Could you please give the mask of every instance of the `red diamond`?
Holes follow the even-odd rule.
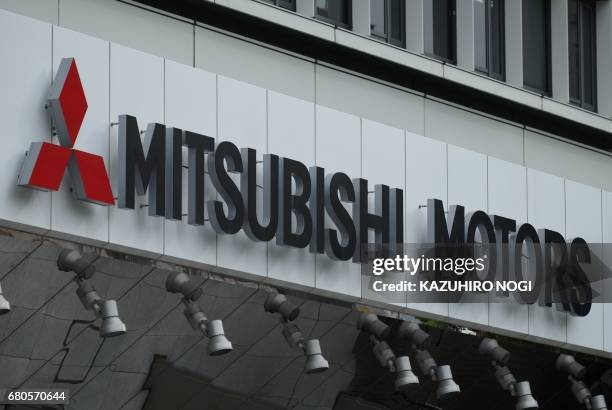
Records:
[[[62,89],[59,99],[60,104],[70,141],[74,145],[85,116],[88,106],[81,81],[75,61],[72,59],[68,73],[64,83]]]

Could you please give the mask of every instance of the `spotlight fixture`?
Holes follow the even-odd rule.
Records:
[[[575,360],[574,356],[564,354],[560,354],[555,362],[555,366],[558,371],[568,374],[568,379],[571,384],[571,390],[576,400],[588,410],[608,410],[604,395],[599,395],[593,396],[590,390],[581,379],[585,376],[586,372],[585,367]]]
[[[402,356],[396,358],[395,365],[397,376],[395,383],[395,389],[398,391],[406,391],[419,384],[419,380],[412,370],[411,364],[410,360],[408,356]]]
[[[222,355],[232,351],[233,347],[230,341],[225,336],[223,325],[221,320],[215,320],[209,321],[197,302],[184,298],[183,302],[185,306],[184,314],[193,329],[197,330],[199,329],[203,334],[209,338],[209,341],[207,349],[209,356],[215,356]]]
[[[419,324],[413,321],[403,321],[398,330],[398,336],[403,339],[407,339],[410,343],[421,349],[426,349],[430,347],[431,343],[431,336],[420,328]]]
[[[126,333],[126,326],[120,319],[116,300],[103,300],[96,291],[94,287],[85,279],[77,278],[76,281],[78,287],[76,292],[82,305],[88,310],[92,310],[102,321],[99,332],[101,337],[106,338],[118,336]]]
[[[199,330],[209,339],[207,351],[210,356],[216,356],[226,354],[233,350],[232,344],[225,335],[222,320],[208,320],[197,301],[203,294],[200,284],[184,272],[174,272],[167,277],[165,285],[168,292],[183,295],[182,301],[185,306],[184,313],[187,320],[194,330]]]
[[[357,328],[363,331],[365,331],[376,337],[376,339],[381,340],[385,340],[389,335],[390,331],[390,327],[381,321],[379,319],[377,315],[370,313],[362,313],[358,320],[357,324]]]
[[[574,396],[578,402],[582,404],[588,409],[590,405],[590,401],[591,395],[590,391],[586,385],[581,381],[575,379],[571,376],[569,377],[571,384],[571,390]]]
[[[591,398],[591,409],[594,410],[607,410],[607,406],[604,395],[596,395]]]
[[[497,340],[490,338],[484,338],[479,346],[479,352],[504,367],[508,362],[511,356],[509,352],[498,344]]]
[[[532,395],[530,384],[528,381],[524,381],[515,384],[515,392],[514,394],[517,398],[516,407],[515,405],[516,410],[521,410],[538,409],[539,407],[538,403]]]
[[[77,250],[73,249],[63,249],[58,256],[57,263],[58,269],[67,272],[73,272],[76,276],[75,281],[77,285],[76,293],[81,303],[86,309],[94,312],[97,317],[101,319],[101,323],[99,331],[101,337],[106,338],[118,336],[126,333],[126,326],[121,320],[119,314],[116,300],[103,300],[92,285],[87,281],[95,274],[95,267],[92,265],[96,258],[94,254],[83,254]]]
[[[556,369],[561,372],[566,373],[572,376],[575,380],[580,380],[584,377],[587,369],[575,360],[574,356],[569,355],[565,354],[560,354],[557,358],[555,365]]]
[[[443,365],[435,368],[435,379],[438,383],[438,386],[436,392],[438,399],[445,399],[453,397],[460,393],[460,388],[453,379],[451,369],[449,365]]]
[[[415,353],[417,364],[424,375],[429,376],[432,380],[437,383],[436,395],[439,400],[450,398],[460,393],[460,388],[453,379],[451,369],[449,365],[438,366],[434,359],[427,350],[431,344],[431,337],[428,333],[421,329],[418,322],[414,321],[403,321],[398,330],[398,336],[402,339],[407,340],[410,344]]]
[[[433,358],[427,350],[423,349],[414,348],[415,352],[415,358],[422,373],[429,376],[433,381],[438,383],[436,391],[437,398],[441,400],[447,399],[455,396],[460,393],[460,386],[453,380],[450,366],[446,365],[438,366]]]
[[[329,364],[327,360],[323,357],[321,348],[320,343],[318,339],[313,339],[305,341],[303,349],[306,357],[305,373],[309,374],[314,374],[323,372],[329,369]]]
[[[288,301],[285,295],[275,292],[270,292],[267,297],[264,304],[264,308],[266,312],[275,313],[279,313],[287,323],[293,321],[298,317],[300,312],[299,307],[292,303]]]
[[[373,348],[374,355],[382,367],[387,367],[391,372],[398,373],[395,381],[395,389],[398,391],[406,391],[418,385],[419,381],[418,377],[414,374],[409,357],[407,356],[396,357],[394,353],[387,342],[378,340],[375,336],[371,335],[370,338],[374,345]]]
[[[0,286],[0,315],[6,314],[10,312],[11,309],[10,304],[7,299],[3,296],[1,285]]]
[[[117,302],[113,300],[105,300],[100,307],[100,315],[102,319],[102,323],[100,329],[100,333],[102,337],[114,337],[126,333],[126,325],[120,320],[117,304]]]
[[[94,255],[88,254],[83,255],[79,251],[72,249],[63,249],[58,256],[57,263],[58,269],[62,271],[75,273],[77,277],[84,279],[90,279],[95,272],[95,268],[92,264],[95,258]]]
[[[516,397],[516,402],[515,406],[516,410],[524,410],[539,409],[538,403],[533,396],[531,390],[530,383],[526,381],[517,382],[514,376],[506,365],[509,361],[511,353],[499,345],[499,343],[494,339],[484,337],[479,346],[479,352],[490,359],[491,363],[495,370],[494,374],[497,381],[502,389],[509,392],[511,396]]]
[[[395,372],[395,361],[396,357],[394,353],[386,342],[382,341],[372,338],[374,344],[373,351],[376,358],[379,362],[382,367],[388,367],[390,371]]]
[[[314,374],[329,370],[329,363],[323,356],[319,340],[315,339],[305,340],[303,335],[298,326],[294,323],[287,322],[283,320],[282,324],[283,328],[282,333],[290,347],[295,348],[300,348],[303,352],[306,358],[306,362],[304,370],[306,374]]]
[[[190,278],[186,273],[182,272],[176,272],[169,275],[166,280],[166,290],[172,293],[178,293],[182,294],[184,298],[189,300],[196,301],[202,296],[203,292],[201,288],[198,283]]]

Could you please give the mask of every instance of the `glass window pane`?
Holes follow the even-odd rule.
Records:
[[[488,73],[489,70],[487,54],[487,30],[488,32],[487,23],[487,10],[486,3],[490,0],[474,0],[474,22],[475,56],[475,64],[477,68]]]
[[[371,0],[370,4],[371,8],[371,31],[373,35],[381,36],[386,39],[386,35],[387,31],[385,25],[386,16],[385,9],[385,0]]]
[[[335,20],[349,26],[349,0],[330,0],[333,5],[334,5],[335,9],[335,16],[336,16]]]
[[[583,78],[583,105],[594,106],[594,71],[595,57],[594,53],[595,41],[594,35],[595,31],[595,9],[589,4],[584,4],[582,10],[582,38],[583,40],[581,46]]]
[[[277,5],[284,8],[294,11],[296,11],[296,0],[278,0],[278,1]]]
[[[454,18],[454,0],[424,0],[424,14],[425,52],[431,55],[439,57],[450,61],[454,61],[454,50],[455,34],[453,22]]]
[[[434,3],[436,3],[436,0],[424,0],[423,4],[424,26],[424,49],[425,53],[431,55],[435,54],[434,51]]]
[[[503,79],[504,69],[504,4],[503,0],[488,0],[490,11],[490,54],[490,73],[495,75],[497,77]]]
[[[315,3],[316,14],[319,16],[329,18],[329,0],[316,0]]]
[[[529,87],[546,93],[550,92],[549,87],[548,75],[549,69],[549,52],[548,47],[549,41],[548,0],[523,0],[522,4],[523,22],[522,28],[523,34],[523,62],[524,84]]]
[[[578,27],[579,11],[579,7],[578,0],[568,0],[568,14],[569,30],[568,34],[569,42],[569,84],[570,98],[579,101],[581,100],[580,85],[580,69],[579,46],[579,31]]]
[[[404,0],[387,0],[389,9],[389,34],[390,40],[396,40],[391,42],[398,45],[403,45],[405,13],[404,8]]]

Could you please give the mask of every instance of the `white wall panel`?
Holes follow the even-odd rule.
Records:
[[[405,143],[403,130],[368,120],[362,118],[362,177],[368,180],[368,202],[369,212],[375,213],[375,196],[373,192],[376,184],[385,184],[391,189],[397,188],[405,190]],[[363,298],[370,297],[375,300],[380,300],[384,295],[368,289],[373,276],[363,276]],[[405,308],[407,293],[402,295],[398,293],[392,302]],[[369,231],[368,244],[373,244],[375,240],[374,231]]]
[[[324,167],[326,175],[333,172],[344,172],[351,178],[361,177],[361,130],[360,119],[355,116],[317,105],[316,110],[316,161],[318,166]],[[316,288],[342,293],[357,297],[361,297],[361,266],[350,261],[333,261],[325,255],[316,255]],[[326,227],[330,227],[330,220],[326,215]],[[350,204],[346,207],[351,210]]]
[[[60,0],[59,5],[59,24],[64,27],[88,34],[149,53],[187,64],[193,64],[193,27],[190,23],[169,18],[158,13],[117,1],[83,0]]]
[[[59,0],[0,0],[0,9],[4,9],[50,23],[54,24],[58,24],[58,4]]]
[[[519,164],[523,164],[523,132],[522,128],[469,112],[453,106],[430,100],[425,101],[425,136],[439,140],[478,152]]]
[[[612,174],[612,156],[594,151],[526,130],[525,135],[525,166],[546,172],[578,182],[612,191],[612,178],[608,177]]]
[[[314,104],[306,101],[269,91],[268,96],[268,136],[269,152],[300,161],[307,167],[315,165],[315,117]],[[315,281],[315,255],[309,252],[308,247],[301,249],[276,246],[275,239],[268,244],[268,273],[270,277],[303,285],[314,287]],[[295,223],[295,216],[292,221]]]
[[[405,202],[405,243],[427,243],[427,199],[442,199],[446,210],[448,206],[447,199],[447,144],[439,141],[408,132],[406,132],[406,179]],[[448,302],[438,303],[407,303],[409,308],[421,310],[441,316],[448,316]]]
[[[222,75],[312,102],[315,98],[314,66],[312,62],[298,58],[227,35],[200,27],[195,28],[195,66]]]
[[[224,77],[218,75],[218,142],[231,141],[240,148],[248,147],[257,150],[257,157],[259,161],[267,151],[267,142],[266,93],[265,89]],[[218,235],[217,261],[219,266],[259,275],[267,276],[267,260],[266,243],[251,241],[242,230],[235,235]],[[234,174],[233,179],[239,185],[239,178]],[[258,209],[261,209],[261,201],[258,200]]]
[[[216,139],[216,123],[217,119],[216,106],[216,76],[211,73],[167,60],[165,60],[165,115],[166,125],[170,127],[176,127],[211,137]],[[193,226],[188,224],[186,215],[181,221],[165,220],[164,239],[164,252],[166,256],[212,264],[216,264],[216,234],[211,225],[206,220],[203,226]],[[183,168],[183,191],[182,214],[187,214],[188,202],[188,168]],[[215,193],[207,174],[205,180],[205,200],[215,199]],[[187,166],[187,148],[183,146],[183,164]],[[208,218],[205,207],[205,218]]]
[[[146,130],[147,124],[155,122],[164,123],[164,63],[163,59],[111,43],[110,64],[111,69],[110,92],[110,102],[111,122],[117,122],[119,115],[128,114],[136,117],[140,130]],[[163,253],[163,232],[164,222],[161,217],[149,217],[147,207],[140,207],[148,204],[148,194],[141,197],[137,196],[134,210],[110,207],[109,241],[111,245],[128,247],[158,254]],[[117,188],[117,160],[118,127],[114,125],[111,129],[111,161],[110,165],[111,183],[113,187]]]
[[[573,238],[580,237],[587,241],[593,254],[601,258],[602,250],[601,246],[602,238],[602,213],[601,190],[578,183],[566,180],[565,184],[566,214],[566,239],[570,242]],[[586,317],[576,317],[570,314],[567,315],[567,343],[587,347],[598,350],[603,350],[604,341],[603,304],[594,302],[589,313]],[[591,284],[598,293],[602,292],[600,281]]]
[[[528,222],[534,226],[537,230],[547,228],[565,235],[565,198],[564,179],[528,168]],[[566,313],[557,311],[555,306],[549,307],[539,306],[537,303],[529,306],[529,335],[536,339],[542,338],[557,343],[565,343],[567,339],[567,332]]]
[[[317,104],[329,107],[396,127],[423,135],[424,97],[355,76],[338,70],[318,65],[316,69],[316,92]]]
[[[465,215],[478,210],[487,211],[487,156],[448,144],[448,207],[457,204],[465,206]],[[448,316],[479,324],[488,325],[489,306],[486,295],[475,295],[470,297],[471,303],[450,303]]]
[[[31,143],[37,141],[51,141],[51,126],[44,108],[51,81],[52,62],[51,57],[51,25],[37,21],[8,12],[0,11],[0,55],[2,59],[0,66],[0,120],[3,132],[3,147],[0,151],[0,162],[4,168],[0,176],[0,218],[10,225],[19,224],[27,224],[38,229],[50,229],[50,214],[51,194],[17,186],[17,179],[25,154]]]
[[[498,215],[516,220],[517,228],[527,221],[527,179],[526,169],[522,166],[488,156],[488,199],[490,215]],[[507,298],[501,297],[497,301],[495,294],[490,294],[489,324],[501,329],[528,334],[528,306],[524,304],[518,304],[513,297]],[[510,280],[516,280],[512,272],[510,272]],[[502,239],[498,236],[497,243]],[[502,255],[498,254],[499,262]]]
[[[95,38],[62,28],[53,27],[53,65],[55,74],[62,59],[75,57],[88,105],[85,117],[75,143],[74,148],[103,157],[108,172],[109,160],[109,43]],[[108,241],[109,207],[76,200],[71,191],[70,177],[67,173],[59,192],[52,193],[52,208],[51,229],[69,236],[75,235],[79,237],[104,242]],[[58,143],[56,137],[53,142]]]
[[[427,199],[442,199],[446,210],[448,206],[447,199],[447,144],[439,141],[408,132],[406,132],[406,177],[405,208],[406,218],[405,241],[409,243],[427,242]]]
[[[612,193],[607,191],[602,191],[602,232],[604,248],[603,262],[607,268],[612,267],[612,239]],[[610,325],[612,316],[612,303],[604,303],[603,308],[604,350],[607,352],[612,352],[612,326]],[[603,281],[604,289],[604,297],[609,301],[612,294],[612,280],[608,279]]]

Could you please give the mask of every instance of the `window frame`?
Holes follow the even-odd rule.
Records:
[[[316,0],[315,1],[315,19],[331,24],[337,27],[348,29],[352,29],[352,0],[341,0],[346,1],[347,11],[347,21],[346,23],[334,20],[334,19],[318,14],[318,9],[316,6]]]
[[[450,7],[448,7],[448,14],[446,20],[447,30],[449,34],[447,39],[451,56],[446,56],[440,55],[435,52],[435,34],[436,26],[434,23],[434,17],[432,13],[432,30],[434,38],[432,38],[432,46],[433,50],[424,50],[424,55],[428,56],[437,60],[452,64],[457,64],[457,45],[456,14],[457,16],[456,0],[442,0],[447,2]],[[437,0],[431,0],[432,2]]]
[[[487,67],[481,67],[476,64],[476,58],[474,58],[474,63],[475,71],[497,80],[501,81],[505,81],[506,75],[506,66],[505,31],[505,0],[483,0],[485,3],[485,24],[486,32],[485,45],[486,51]],[[500,1],[499,9],[501,10],[501,17],[499,30],[501,41],[500,57],[501,73],[494,72],[491,67],[491,62],[494,48],[491,40],[493,31],[492,25],[491,11],[492,7],[490,5],[491,1]],[[476,47],[476,38],[474,41],[474,47]],[[513,2],[517,0],[509,0]]]
[[[596,2],[579,0],[575,0],[578,6],[578,25],[577,29],[578,33],[578,69],[579,91],[580,97],[577,99],[571,95],[571,88],[569,98],[570,104],[577,106],[586,110],[596,112],[597,108],[597,53]],[[591,53],[593,60],[591,66],[591,80],[593,104],[589,104],[585,103],[585,80],[584,76],[585,68],[585,61],[583,57],[584,45],[584,18],[583,8],[587,7],[591,8],[594,16],[593,23],[590,28],[590,32],[592,40],[591,45],[592,48]],[[568,58],[568,65],[572,68],[572,63]],[[568,41],[568,51],[569,49],[569,39]]]
[[[370,24],[370,35],[374,38],[395,46],[401,47],[405,47],[406,39],[406,6],[404,0],[398,0],[400,7],[400,39],[394,38],[391,35],[391,30],[390,26],[391,18],[391,8],[389,5],[390,0],[384,0],[384,17],[385,33],[381,33],[373,30]],[[370,8],[372,3],[370,1]]]
[[[297,11],[297,0],[261,0],[264,2],[275,6],[287,10],[295,12]],[[289,7],[285,6],[287,5],[291,6]]]
[[[545,57],[546,71],[546,82],[545,89],[543,90],[525,83],[524,76],[525,69],[524,50],[525,33],[524,30],[524,6],[525,2],[529,2],[531,0],[522,0],[522,12],[521,21],[522,27],[523,45],[523,88],[542,95],[550,97],[552,96],[552,40],[551,42],[552,34],[551,9],[551,0],[543,0],[545,3],[545,31],[546,39],[545,43],[546,53]]]

